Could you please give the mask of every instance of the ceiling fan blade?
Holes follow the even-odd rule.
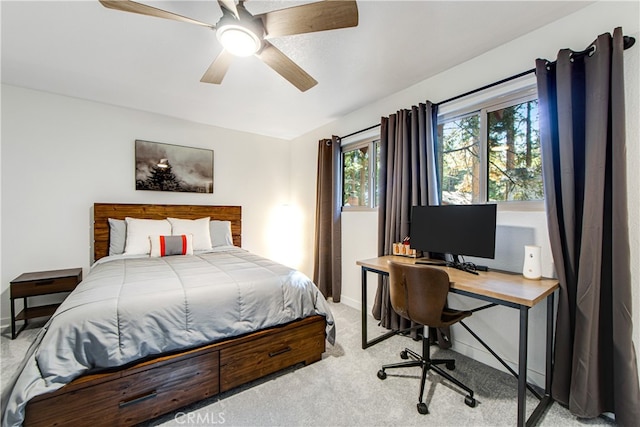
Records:
[[[220,84],[222,81],[229,67],[234,56],[224,49],[218,56],[211,64],[203,76],[200,81],[205,83]]]
[[[107,8],[150,16],[162,18],[189,23],[195,24],[211,28],[213,28],[213,25],[199,21],[173,13],[129,0],[99,0],[102,5]]]
[[[358,10],[356,1],[321,1],[319,2],[268,12],[258,16],[262,18],[267,35],[271,37],[291,35],[358,26]]]
[[[283,53],[274,46],[265,40],[264,42],[264,48],[256,55],[269,66],[301,91],[304,92],[317,84],[317,81],[296,64]]]
[[[225,9],[230,12],[237,18],[239,18],[238,10],[237,10],[235,1],[233,0],[218,0],[218,2],[221,8]]]

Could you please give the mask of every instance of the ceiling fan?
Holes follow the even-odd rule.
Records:
[[[255,55],[301,91],[305,91],[316,85],[317,81],[267,40],[270,38],[358,26],[358,12],[356,1],[323,1],[291,7],[261,14],[252,15],[245,9],[243,0],[236,4],[235,0],[217,0],[223,12],[221,19],[214,25],[200,21],[130,0],[99,0],[104,7],[112,9],[200,25],[216,31],[216,37],[223,46],[223,50],[211,64],[201,79],[201,82],[217,84],[221,83],[234,56],[246,56]]]

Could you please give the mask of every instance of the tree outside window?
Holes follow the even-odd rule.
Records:
[[[479,125],[479,114],[475,114],[439,124],[438,129],[440,176],[440,187],[442,204],[465,204],[478,203],[479,194],[480,164],[479,160],[480,152]]]
[[[369,200],[369,147],[365,146],[344,153],[343,158],[343,206],[368,206]]]
[[[493,111],[488,114],[488,156],[489,162],[488,201],[537,200],[543,199],[542,166],[540,148],[538,116],[538,100],[533,100]]]
[[[378,192],[379,146],[379,138],[358,143],[343,147],[342,158],[342,200],[343,208],[349,209],[354,208],[361,208],[372,209],[377,206]]]
[[[518,99],[514,97],[513,101],[484,107],[474,112],[441,120],[438,126],[438,158],[441,199],[443,204],[470,204],[475,203],[542,200],[544,196],[542,178],[542,166],[540,149],[537,99]]]

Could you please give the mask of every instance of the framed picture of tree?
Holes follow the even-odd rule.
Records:
[[[213,150],[197,148],[139,140],[135,140],[135,158],[136,168],[135,172],[136,190],[208,193],[213,193]]]

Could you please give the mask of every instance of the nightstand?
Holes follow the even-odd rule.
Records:
[[[26,273],[22,274],[10,282],[11,316],[11,332],[13,340],[28,324],[28,319],[51,316],[60,304],[53,304],[41,306],[28,307],[27,298],[30,297],[72,291],[82,280],[82,268],[73,268],[69,269]],[[15,298],[23,298],[24,306],[23,310],[15,316]],[[20,329],[16,332],[16,321],[23,319],[24,323]]]

